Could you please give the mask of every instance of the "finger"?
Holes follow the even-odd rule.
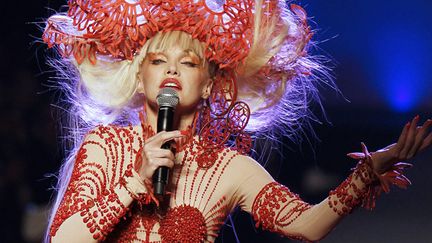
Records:
[[[395,146],[394,148],[397,152],[399,155],[399,153],[403,147],[405,143],[406,138],[408,133],[409,128],[411,123],[409,122],[407,122],[402,131],[400,137],[399,135],[398,141]]]
[[[432,145],[432,132],[430,132],[428,136],[424,139],[422,144],[419,150],[420,151],[422,151]]]
[[[149,160],[150,166],[153,172],[159,167],[164,166],[171,168],[174,166],[174,162],[171,160],[167,158],[153,158]]]
[[[387,146],[384,148],[378,150],[375,152],[381,152],[386,151],[391,149],[397,145],[397,143],[392,143],[394,144],[391,144]]]
[[[419,118],[418,114],[412,121],[410,127],[408,131],[407,137],[404,145],[400,153],[399,154],[399,159],[404,159],[407,157],[408,153],[412,147],[414,143],[415,139],[417,123],[419,119]]]
[[[169,150],[167,149],[163,149],[157,148],[159,149],[154,149],[146,151],[145,152],[145,156],[147,161],[149,161],[148,164],[158,159],[165,158],[172,160],[175,160],[174,154]]]
[[[152,147],[156,147],[159,148],[166,142],[183,136],[180,131],[176,130],[177,131],[172,131],[168,132],[164,131],[158,133],[154,136],[148,140],[146,144],[148,144]]]
[[[175,165],[174,164],[173,160],[171,160],[167,158],[162,158],[158,160],[158,167],[165,166],[171,168]]]
[[[361,142],[362,150],[362,151],[365,155],[369,154],[369,152],[366,145],[364,144],[366,143]]]
[[[365,154],[360,152],[354,152],[352,153],[348,153],[347,156],[352,158],[355,159],[360,160],[358,159],[363,159],[365,158]]]
[[[432,120],[430,120],[428,119],[422,126],[418,128],[417,134],[415,138],[415,142],[408,154],[408,159],[413,157],[418,151],[423,142],[424,139],[427,134],[427,132],[432,124]]]
[[[160,149],[155,149],[153,150],[149,153],[146,155],[149,157],[151,156],[155,158],[167,158],[174,161],[175,157],[172,151],[167,149],[162,149],[158,148]]]
[[[418,149],[422,142],[423,138],[421,134],[421,128],[423,127],[417,126],[415,130],[415,133],[412,146],[409,149],[406,155],[405,159],[409,159],[413,157],[416,153]]]
[[[173,140],[179,145],[180,145],[184,144],[189,141],[188,134],[185,134],[183,133],[184,136],[176,138]]]
[[[176,130],[175,131],[171,131],[167,132],[168,131],[163,131],[159,132],[146,140],[146,143],[154,143],[156,141],[160,140],[162,136],[167,136],[164,134],[180,133],[180,131]]]

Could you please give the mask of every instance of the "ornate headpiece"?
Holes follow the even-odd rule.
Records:
[[[241,135],[242,139],[250,140],[242,135],[250,116],[249,106],[242,102],[236,102],[238,95],[245,94],[254,101],[252,111],[258,110],[258,116],[265,119],[268,126],[270,120],[286,115],[276,112],[274,116],[260,112],[275,104],[273,99],[269,97],[270,102],[264,101],[269,94],[283,90],[276,101],[286,102],[286,91],[303,85],[293,84],[287,86],[287,82],[299,76],[307,76],[310,70],[316,68],[306,57],[305,48],[312,35],[306,21],[306,13],[301,7],[292,4],[290,10],[286,10],[284,0],[122,0],[69,0],[69,9],[67,14],[59,14],[49,18],[42,38],[50,47],[57,46],[61,54],[66,57],[73,56],[79,64],[86,58],[95,65],[99,56],[107,56],[114,59],[123,60],[131,59],[138,54],[143,45],[158,32],[183,31],[205,44],[204,54],[206,59],[217,64],[222,71],[218,72],[211,96],[207,123],[201,125],[201,129],[208,127],[209,131],[200,133],[215,137],[207,139],[212,143],[221,144],[233,134]],[[241,79],[243,68],[254,45],[266,45],[265,41],[270,41],[284,28],[287,33],[277,45],[265,47],[274,51],[267,58],[268,63],[258,67],[255,73],[245,75],[248,79]],[[265,40],[256,39],[256,21],[260,21],[260,26],[272,26],[265,24],[274,23],[272,30]],[[213,135],[216,128],[227,134],[220,136]],[[304,107],[295,100],[292,106]],[[252,80],[261,85],[250,85]],[[299,113],[294,109],[293,114]]]
[[[154,0],[69,0],[69,9],[66,15],[55,15],[48,19],[43,39],[50,47],[57,45],[64,56],[73,55],[79,64],[87,57],[93,64],[97,60],[96,55],[108,55],[114,58],[131,60],[145,43],[158,32],[162,32],[177,30],[186,32],[205,44],[205,56],[208,60],[217,63],[221,69],[228,66],[234,67],[245,59],[252,44],[253,38],[253,27],[256,9],[254,0],[184,0],[180,1],[172,0],[165,1]],[[281,20],[284,4],[278,1],[263,0],[261,12],[264,17],[263,21],[271,19],[276,16]],[[298,5],[292,5],[292,10],[305,22],[306,15]]]

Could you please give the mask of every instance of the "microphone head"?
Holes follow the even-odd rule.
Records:
[[[165,107],[170,107],[174,108],[178,105],[179,101],[179,98],[177,92],[173,88],[165,87],[167,88],[162,88],[159,92],[157,96],[157,102],[160,107],[164,106]]]

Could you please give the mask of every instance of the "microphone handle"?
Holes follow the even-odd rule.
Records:
[[[157,168],[153,176],[153,180],[154,194],[158,196],[162,196],[165,195],[165,188],[168,183],[169,179],[169,174],[170,172],[168,167],[164,166],[159,166],[161,167]],[[172,131],[173,129],[174,107],[162,106],[159,109],[157,121],[157,132],[166,131]],[[166,149],[171,149],[171,141],[168,141],[161,146],[161,148]]]

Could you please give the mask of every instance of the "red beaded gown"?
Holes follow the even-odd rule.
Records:
[[[78,152],[69,184],[50,229],[51,241],[68,242],[93,242],[97,241],[116,242],[213,242],[228,214],[237,206],[252,214],[257,224],[265,229],[293,238],[307,240],[314,239],[313,235],[320,235],[329,231],[337,220],[349,211],[358,203],[362,193],[351,188],[362,188],[367,175],[358,179],[358,174],[367,171],[360,166],[336,191],[345,193],[334,193],[322,202],[313,206],[304,202],[286,187],[276,182],[272,178],[256,161],[229,148],[222,148],[216,152],[204,155],[207,159],[205,163],[198,159],[199,143],[196,135],[178,144],[175,163],[168,187],[169,195],[157,207],[150,197],[150,193],[145,184],[134,169],[136,161],[141,160],[141,152],[146,138],[152,135],[151,131],[143,126],[129,127],[111,126],[98,126],[88,134]],[[346,200],[345,195],[350,195],[352,202]]]

